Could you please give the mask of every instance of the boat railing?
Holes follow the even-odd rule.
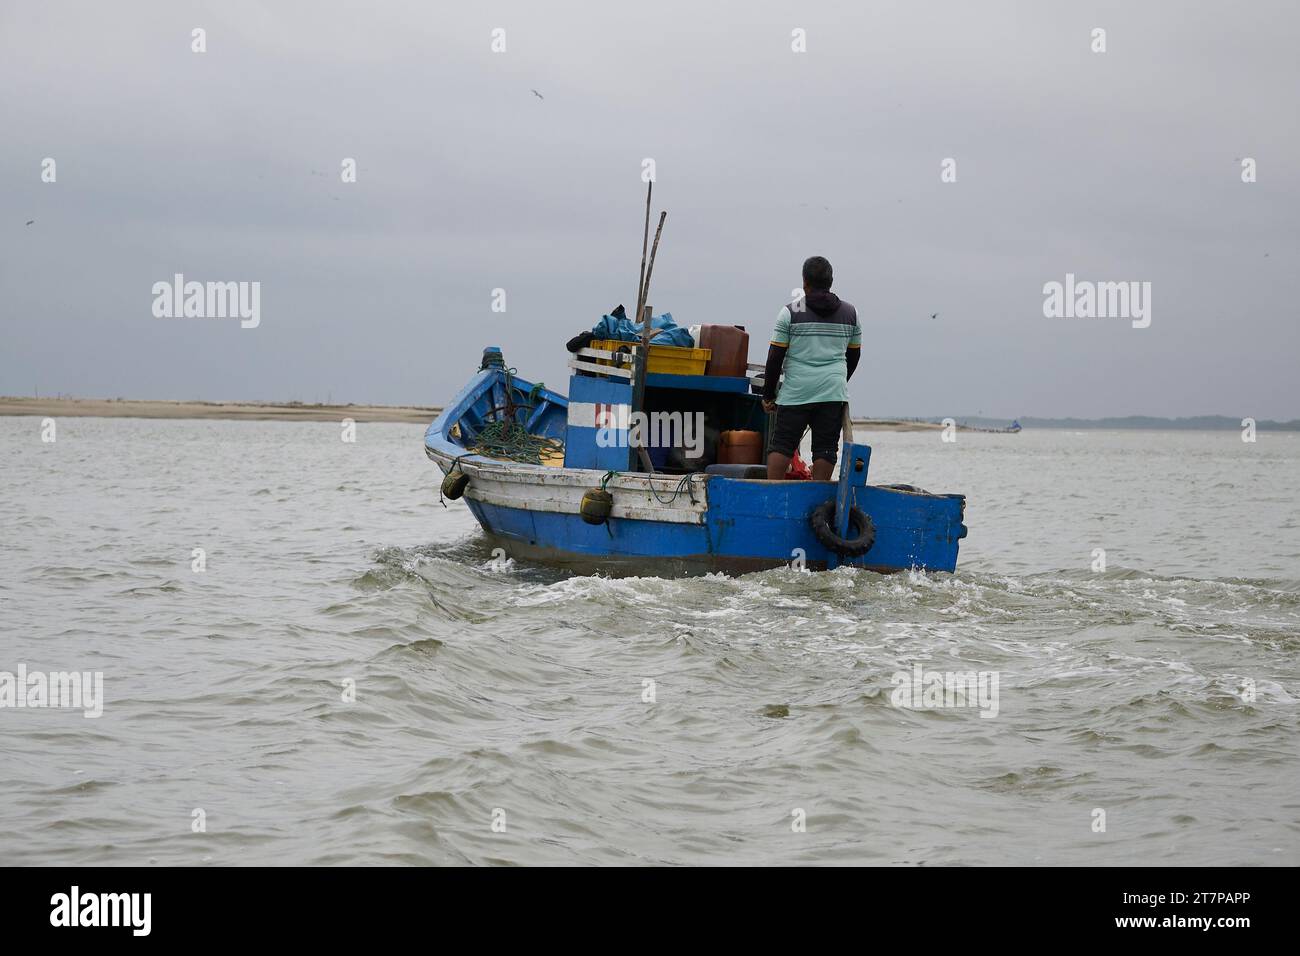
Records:
[[[569,368],[598,375],[630,379],[633,374],[630,354],[626,352],[597,349],[587,347],[578,350],[568,363]],[[583,359],[601,359],[615,363],[606,365],[591,361],[583,361]]]
[[[630,380],[633,374],[635,356],[640,347],[637,343],[628,343],[627,348],[616,351],[587,347],[579,349],[567,363],[569,368],[592,374]],[[746,369],[750,384],[760,390],[764,387],[766,365],[747,362]],[[600,364],[595,360],[602,360],[613,364]]]

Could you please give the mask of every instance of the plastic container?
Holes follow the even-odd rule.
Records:
[[[686,348],[651,344],[647,372],[656,374],[693,375],[703,375],[710,358],[710,350],[705,348]],[[639,343],[611,340],[592,340],[590,347],[597,350],[617,351],[621,348],[629,349]],[[603,359],[596,359],[597,364],[614,365],[613,360]],[[630,365],[630,355],[628,361],[619,364]]]
[[[717,460],[718,464],[761,464],[763,460],[763,438],[761,432],[746,430],[728,430],[721,433],[719,437]]]
[[[701,326],[697,342],[700,347],[709,350],[711,354],[705,373],[710,376],[745,377],[747,373],[749,346],[749,334],[742,327],[730,325],[706,325]]]

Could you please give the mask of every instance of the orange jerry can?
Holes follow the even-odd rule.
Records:
[[[763,464],[763,440],[761,432],[746,430],[729,430],[721,432],[719,439],[717,462],[721,464]]]
[[[749,334],[742,327],[729,325],[702,325],[698,347],[710,350],[710,357],[704,374],[712,376],[745,377],[747,373],[749,344]]]

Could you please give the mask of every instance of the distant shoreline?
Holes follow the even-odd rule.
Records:
[[[0,396],[0,416],[85,417],[196,420],[297,421],[340,421],[346,418],[359,422],[396,422],[429,424],[443,409],[439,406],[409,406],[312,404],[302,403],[242,402],[12,397]],[[925,422],[887,419],[855,419],[853,424],[865,430],[896,431],[926,431],[942,429],[942,425]]]
[[[291,402],[229,402],[0,396],[0,417],[14,416],[273,421],[331,421],[431,423],[442,410],[442,406],[417,406],[334,404]],[[1020,418],[1021,424],[1028,430],[1060,429],[1151,430],[1215,430],[1240,429],[1239,420],[1221,416],[1175,419],[1134,416],[1121,419],[1054,419]],[[942,430],[943,423],[919,418],[906,419],[864,417],[852,419],[855,427],[865,431],[916,432]],[[958,431],[1001,431],[1008,422],[976,416],[957,420]],[[1256,426],[1261,430],[1300,430],[1300,421],[1282,422],[1261,419]]]
[[[0,416],[82,417],[199,420],[291,421],[339,421],[349,418],[357,422],[392,422],[429,424],[443,409],[439,406],[410,406],[313,404],[294,402],[233,402],[60,398],[36,398],[0,396]],[[854,420],[854,425],[864,430],[909,432],[939,430],[943,425],[922,421],[864,418]]]
[[[440,407],[411,406],[308,404],[303,403],[239,402],[0,397],[0,416],[84,417],[270,421],[337,421],[429,423],[442,411]]]

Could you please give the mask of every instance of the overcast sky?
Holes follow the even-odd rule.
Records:
[[[644,199],[642,158],[656,160],[655,209],[669,210],[650,299],[682,323],[746,324],[755,363],[808,255],[825,254],[863,323],[863,362],[850,388],[857,415],[1231,415],[1300,418],[1300,122],[1300,13],[1293,2],[502,3],[360,2],[0,2],[0,8],[0,394],[441,404],[475,371],[483,345],[499,343],[522,376],[565,386],[564,341],[636,293]],[[188,279],[261,282],[261,321],[154,318],[152,285],[180,272]],[[1135,330],[1129,320],[1044,318],[1044,282],[1079,279],[1152,283],[1151,327]],[[356,158],[357,183],[341,182],[341,162]],[[205,29],[207,53],[191,52],[193,28]],[[1258,182],[1242,183],[1244,157],[1256,160]],[[939,180],[946,157],[956,159],[957,182]],[[506,290],[506,313],[491,311],[494,288]],[[44,158],[56,160],[56,182],[41,182]],[[1106,29],[1106,53],[1092,52],[1095,27]],[[806,53],[791,51],[794,29],[806,30]],[[493,28],[505,29],[506,52],[492,52]]]

